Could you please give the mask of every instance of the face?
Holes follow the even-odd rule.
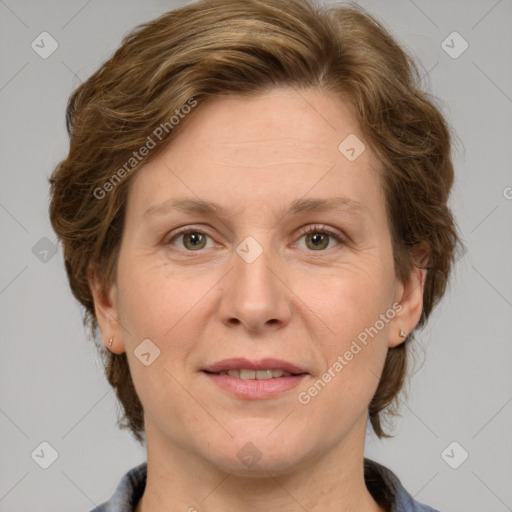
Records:
[[[359,443],[364,437],[368,404],[374,395],[389,347],[401,343],[400,329],[410,333],[421,313],[421,275],[413,275],[409,284],[395,279],[390,234],[378,171],[379,165],[368,146],[361,152],[364,137],[350,108],[335,97],[314,89],[299,92],[283,87],[252,98],[217,98],[199,106],[184,131],[155,159],[136,172],[130,187],[116,282],[105,299],[95,296],[103,337],[117,340],[112,351],[126,352],[136,389],[144,408],[148,443],[166,453],[184,452],[192,459],[237,473],[264,470],[282,473]]]

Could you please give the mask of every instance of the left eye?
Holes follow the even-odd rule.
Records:
[[[307,248],[316,251],[326,249],[329,245],[330,239],[334,238],[338,244],[342,244],[344,240],[343,236],[338,233],[324,227],[314,226],[310,226],[303,231],[299,239],[305,238]],[[182,238],[182,244],[185,250],[191,252],[200,250],[206,248],[207,238],[212,238],[203,231],[189,228],[175,234],[167,243],[173,245],[175,240]]]
[[[329,244],[329,239],[334,238],[339,245],[344,242],[343,237],[339,234],[326,228],[317,226],[311,226],[302,234],[301,239],[305,236],[306,246],[315,251],[322,250],[326,249]]]

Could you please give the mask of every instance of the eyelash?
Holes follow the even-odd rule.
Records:
[[[332,237],[341,245],[347,244],[347,239],[341,234],[322,225],[318,225],[310,225],[300,233],[299,239],[306,235],[314,233],[326,234]],[[200,229],[196,229],[192,227],[186,227],[173,234],[172,237],[165,241],[165,245],[169,245],[181,235],[191,233],[198,233],[213,238],[205,232]],[[202,252],[200,249],[195,251],[184,249],[177,249],[183,252],[191,253],[198,252]],[[329,248],[317,251],[309,251],[312,252],[324,252],[329,251]],[[336,247],[330,249],[335,249]]]

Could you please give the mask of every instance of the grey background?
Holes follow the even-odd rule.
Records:
[[[145,460],[145,450],[115,424],[118,408],[114,393],[105,381],[93,342],[87,340],[79,309],[68,288],[60,247],[53,256],[55,237],[48,220],[48,175],[67,150],[64,114],[68,95],[116,49],[127,30],[183,3],[172,1],[0,0],[0,71],[1,165],[0,214],[2,245],[0,268],[1,352],[0,443],[1,448],[0,512],[89,510],[110,498],[124,472]],[[402,405],[402,417],[395,421],[395,439],[380,441],[368,434],[366,455],[392,468],[415,498],[443,511],[487,512],[512,510],[512,269],[512,209],[511,136],[512,130],[511,1],[383,1],[371,0],[359,2],[382,20],[401,42],[416,55],[422,66],[425,86],[438,97],[443,110],[460,139],[454,151],[457,178],[451,202],[468,251],[459,261],[449,291],[418,340],[416,373],[409,386],[409,400]],[[30,46],[42,31],[48,31],[60,46],[48,59],[42,59]],[[30,455],[45,440],[58,452],[58,459],[47,469],[42,469]],[[455,30],[470,44],[467,50],[455,60],[440,45]],[[470,457],[455,470],[440,455],[453,440],[461,446],[447,452],[452,465],[460,461],[463,448]]]

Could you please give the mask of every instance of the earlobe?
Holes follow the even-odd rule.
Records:
[[[124,352],[122,340],[122,330],[119,321],[117,294],[117,286],[115,282],[107,288],[99,273],[94,267],[90,267],[88,275],[89,284],[93,298],[94,304],[95,314],[105,345],[109,351],[117,354]]]

